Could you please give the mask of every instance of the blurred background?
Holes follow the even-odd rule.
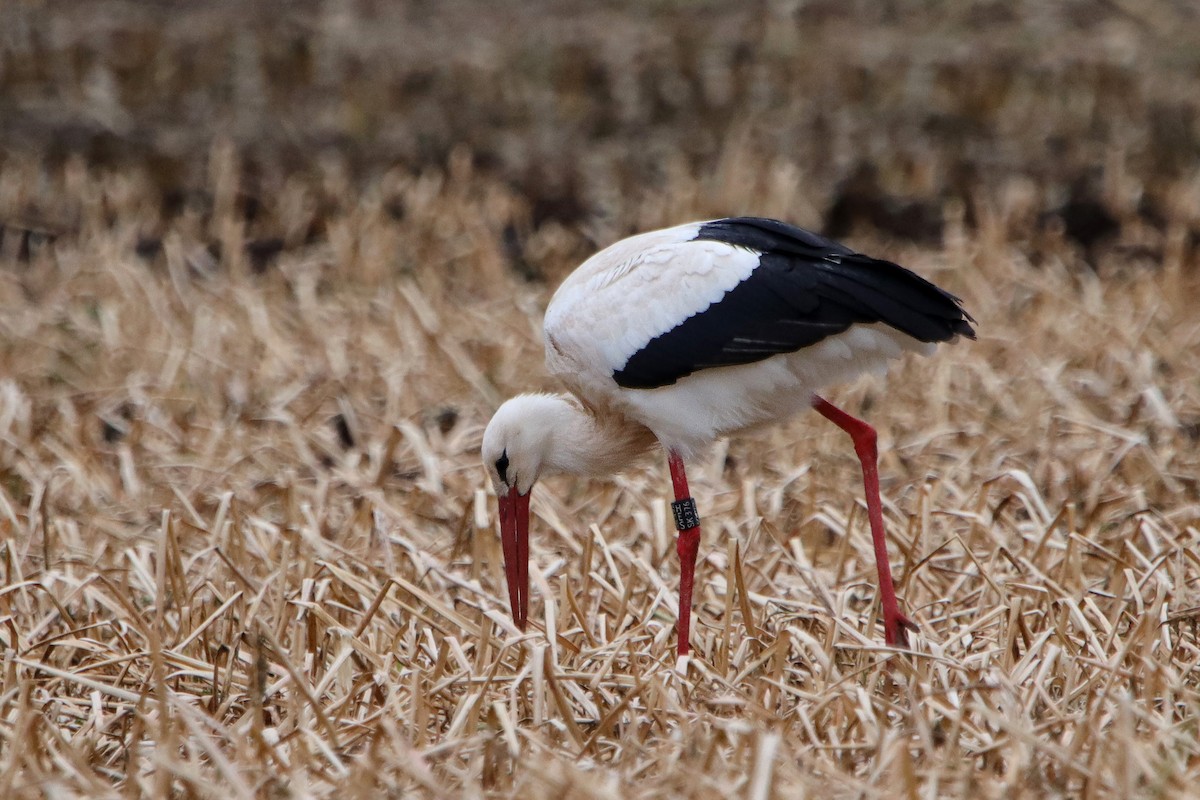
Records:
[[[339,0],[256,3],[9,0],[0,7],[0,218],[7,251],[25,254],[43,240],[76,235],[84,215],[77,192],[62,191],[55,177],[72,164],[136,177],[142,213],[137,245],[144,255],[156,252],[165,226],[189,214],[196,241],[211,245],[222,237],[205,226],[219,202],[213,173],[235,169],[234,210],[246,223],[245,252],[259,269],[283,250],[317,242],[360,191],[373,188],[386,215],[400,222],[410,210],[388,181],[433,170],[468,170],[494,187],[500,247],[510,266],[533,278],[562,269],[593,247],[631,231],[679,221],[680,207],[709,214],[770,213],[839,237],[862,231],[938,245],[948,220],[978,227],[988,215],[1003,219],[1012,239],[1051,238],[1094,267],[1115,249],[1123,260],[1159,257],[1173,223],[1192,249],[1200,236],[1196,182],[1200,151],[1200,6],[1186,0],[933,1],[819,0],[761,3],[671,2],[592,3],[569,0],[511,3]],[[672,194],[684,203],[640,202]]]

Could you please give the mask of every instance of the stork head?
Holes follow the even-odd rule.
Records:
[[[528,598],[528,541],[530,493],[535,482],[542,476],[561,473],[584,475],[612,474],[654,444],[656,438],[644,427],[611,415],[601,420],[569,395],[527,394],[512,398],[501,405],[485,429],[482,445],[482,460],[497,493],[506,578],[514,620],[523,630],[527,620]]]
[[[563,401],[548,395],[521,395],[508,400],[500,406],[485,429],[482,445],[482,458],[498,496],[503,496],[514,490],[520,495],[527,496],[552,457],[552,419],[555,415],[551,410]]]
[[[530,493],[535,482],[553,459],[554,423],[564,402],[561,398],[545,395],[521,395],[503,403],[486,427],[482,445],[482,460],[495,488],[499,503],[499,514],[507,583],[514,621],[523,631],[527,621],[528,597],[528,538]]]

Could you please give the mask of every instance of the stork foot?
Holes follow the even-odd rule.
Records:
[[[884,624],[885,630],[885,642],[890,646],[898,647],[906,649],[910,648],[908,636],[909,631],[915,632],[919,631],[919,626],[913,621],[901,612],[896,611],[894,616],[885,614]]]

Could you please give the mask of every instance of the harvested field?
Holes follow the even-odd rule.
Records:
[[[99,2],[0,7],[0,797],[862,797],[1189,797],[1200,780],[1200,53],[1196,12],[1186,3],[1123,4],[804,4],[795,9],[667,3],[598,11],[565,0],[486,14],[468,4],[298,3],[277,16],[223,3]],[[910,655],[883,647],[857,461],[845,435],[816,415],[722,444],[689,472],[705,520],[690,664],[674,663],[676,568],[665,462],[649,461],[608,482],[548,479],[534,492],[531,632],[520,636],[509,619],[492,493],[477,455],[483,424],[507,395],[551,386],[541,366],[540,313],[558,281],[594,249],[639,229],[739,212],[769,215],[836,233],[858,248],[906,264],[963,298],[980,335],[829,395],[879,428],[885,512],[900,597],[921,630]]]

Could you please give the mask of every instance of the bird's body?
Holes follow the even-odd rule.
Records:
[[[782,419],[809,407],[813,394],[866,372],[882,373],[890,360],[908,351],[931,352],[934,346],[878,321],[854,324],[849,309],[831,319],[807,319],[779,292],[776,305],[795,318],[773,326],[753,314],[770,312],[756,295],[743,300],[741,309],[720,309],[740,287],[748,287],[757,272],[764,271],[761,249],[700,236],[706,226],[718,224],[729,230],[734,220],[694,223],[630,237],[590,257],[562,283],[547,308],[544,325],[547,368],[588,405],[625,416],[648,427],[666,447],[689,459],[717,438]],[[814,254],[830,267],[854,253],[808,233]],[[670,335],[689,340],[678,343],[662,367],[639,365],[639,354],[671,347]],[[715,333],[719,340],[704,347],[700,331]],[[785,264],[793,270],[808,263],[795,257]],[[721,331],[718,326],[739,325],[741,330]],[[751,231],[758,221],[742,223]],[[793,280],[804,289],[803,275]],[[761,331],[748,330],[757,322]]]
[[[688,224],[623,239],[588,259],[562,283],[546,309],[544,328],[547,367],[575,396],[522,395],[503,404],[484,433],[483,455],[502,500],[502,517],[523,502],[526,516],[529,489],[540,475],[555,472],[602,474],[616,471],[658,441],[669,455],[678,503],[692,504],[677,513],[685,590],[690,607],[690,575],[684,535],[691,530],[698,545],[698,524],[686,529],[695,507],[688,494],[682,464],[720,437],[785,418],[812,406],[850,432],[862,457],[885,598],[888,639],[903,642],[906,619],[886,599],[891,590],[877,497],[873,506],[866,457],[859,440],[869,431],[871,471],[874,467],[874,431],[820,399],[819,391],[867,372],[882,373],[890,360],[910,351],[928,354],[935,343],[974,333],[957,299],[900,266],[860,255],[842,245],[781,222],[756,218],[738,218]],[[510,568],[510,598],[519,620],[528,598],[515,586]],[[680,653],[686,652],[686,619],[682,601]],[[506,545],[506,562],[521,555],[515,545]]]

